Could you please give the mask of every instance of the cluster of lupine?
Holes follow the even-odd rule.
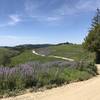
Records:
[[[29,87],[28,86],[28,85],[32,85],[33,82],[35,78],[36,72],[39,70],[35,67],[38,65],[33,63],[29,63],[27,64],[23,64],[16,66],[12,68],[6,67],[1,66],[0,69],[0,90],[5,90],[10,89],[10,90],[18,88],[22,89],[21,88]]]
[[[73,69],[74,66],[74,70],[75,68],[76,70],[78,65],[78,70],[85,70],[85,72],[87,68],[87,71],[92,71],[92,73],[96,73],[96,69],[93,68],[96,68],[92,65],[88,66],[88,63],[87,65],[83,63],[72,62],[54,61],[56,62],[51,62],[40,64],[42,63],[36,62],[30,62],[25,64],[21,64],[11,68],[9,67],[5,67],[1,66],[0,69],[0,91],[5,90],[7,90],[24,89],[22,88],[37,86],[37,85],[42,86],[46,84],[59,83],[64,82],[62,81],[66,80],[64,76],[61,76],[61,72],[62,73],[64,73],[64,70],[69,67]],[[86,66],[88,67],[85,67]],[[63,75],[65,74],[62,74]]]
[[[19,67],[10,68],[8,67],[0,67],[0,78],[2,78],[3,79],[6,75],[6,78],[12,76],[16,75],[17,74],[18,74],[22,77],[24,78],[28,76],[32,76],[33,74],[33,68],[27,64],[22,64],[24,65],[19,65]]]
[[[18,88],[23,88],[31,86],[36,85],[36,80],[40,80],[40,76],[38,76],[42,74],[40,73],[44,74],[42,73],[50,73],[50,70],[55,67],[59,67],[59,68],[63,65],[67,65],[65,64],[69,65],[69,63],[67,62],[62,62],[57,61],[53,62],[50,62],[42,64],[38,62],[31,62],[24,64],[18,65],[12,68],[8,67],[5,67],[1,66],[0,69],[0,90],[5,89],[12,89],[10,90]],[[53,72],[56,73],[56,72],[58,69]]]

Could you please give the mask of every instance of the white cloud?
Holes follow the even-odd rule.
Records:
[[[93,11],[95,11],[97,7],[100,8],[100,0],[76,0],[76,2],[71,6],[70,7],[68,2],[66,2],[62,4],[57,8],[55,10],[55,8],[51,11],[49,8],[48,12],[51,12],[47,14],[46,12],[44,13],[41,12],[43,12],[40,6],[43,5],[44,2],[37,2],[34,0],[25,0],[24,5],[24,7],[25,13],[22,12],[23,14],[24,15],[12,14],[8,16],[9,20],[8,22],[0,25],[0,27],[14,26],[15,25],[23,21],[27,20],[27,21],[31,19],[31,20],[35,21],[34,20],[38,22],[48,22],[46,23],[54,22],[58,22],[62,20],[67,16],[69,15],[73,15],[79,13]],[[56,3],[58,1],[56,0],[51,0],[50,3],[51,5]],[[41,13],[39,13],[40,11]],[[45,6],[44,7],[45,9]]]
[[[40,5],[41,5],[40,3],[38,4],[34,3],[33,5],[32,0],[27,0],[27,2],[25,2],[25,7],[26,11],[30,14],[27,16],[31,16],[29,17],[33,18],[33,20],[48,22],[49,23],[55,21],[55,22],[63,20],[64,17],[70,15],[74,15],[78,13],[88,12],[91,11],[95,11],[97,7],[100,8],[100,0],[78,0],[71,6],[69,6],[68,2],[63,3],[63,4],[56,9],[53,9],[52,13],[50,10],[49,12],[51,13],[48,15],[45,13],[41,15],[36,12],[39,10],[41,13],[42,9],[38,9]],[[54,3],[56,3],[57,0],[55,0],[55,2],[52,1],[51,4]]]
[[[21,16],[16,14],[14,15],[8,15],[8,19],[9,19],[6,23],[0,24],[0,28],[9,26],[13,26],[19,23],[20,22],[22,22]]]
[[[5,39],[17,39],[17,37],[16,36],[8,35],[0,35],[0,39],[4,40]]]
[[[55,22],[60,20],[61,18],[57,16],[41,16],[39,17],[39,16],[34,18],[38,19],[37,20],[41,22],[41,21],[48,22]]]
[[[32,16],[34,12],[35,14],[37,12],[37,8],[40,6],[38,2],[38,4],[34,2],[32,1],[34,0],[26,0],[24,4],[26,14],[28,14],[30,16]]]
[[[9,15],[10,21],[7,23],[10,25],[15,25],[20,22],[22,21],[22,20],[19,15]]]
[[[83,11],[95,11],[97,9],[95,8],[100,8],[100,0],[87,0],[85,1],[81,0],[77,3],[76,8],[77,9]]]
[[[92,12],[96,11],[97,8],[100,8],[100,0],[77,0],[76,4],[75,2],[74,5],[70,6],[68,6],[68,3],[64,3],[62,6],[57,9],[54,10],[54,13],[58,14],[57,15],[62,17],[63,16],[72,15],[76,14],[80,12],[80,13],[94,11]]]
[[[38,37],[33,37],[29,36],[31,37],[24,36],[20,36],[8,35],[1,35],[0,38],[0,46],[13,46],[21,44],[30,44],[39,43],[40,38]]]
[[[55,13],[53,16],[53,13],[49,14],[48,16],[47,13],[44,13],[43,15],[42,11],[43,12],[42,10],[44,9],[41,9],[41,5],[42,7],[44,2],[45,4],[44,0],[43,2],[38,2],[34,1],[33,3],[33,0],[26,0],[26,2],[24,4],[26,15],[29,17],[27,18],[31,18],[36,21],[41,22],[46,22],[50,23],[48,22],[59,21],[60,19],[60,17],[55,15]],[[48,3],[50,3],[50,5],[56,3],[57,0],[52,0]],[[41,12],[42,13],[40,14],[39,12]],[[49,12],[51,12],[50,10]],[[45,9],[45,6],[44,7]]]
[[[60,17],[53,16],[51,17],[47,17],[46,20],[49,21],[56,21],[60,20]]]

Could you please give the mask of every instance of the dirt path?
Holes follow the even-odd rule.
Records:
[[[14,97],[3,99],[0,100],[100,100],[100,75],[98,75],[98,76],[86,81],[75,83],[74,83],[60,87],[51,89],[52,90],[47,90],[43,92],[32,93],[28,93],[20,96]],[[100,71],[100,65],[97,65],[98,69],[99,73]]]
[[[55,56],[51,55],[47,57],[50,57],[57,58],[69,61],[73,61],[75,60],[68,58],[59,56]],[[32,53],[40,56],[46,56],[38,53],[34,50],[32,50]]]

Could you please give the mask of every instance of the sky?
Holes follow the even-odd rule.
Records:
[[[89,28],[90,28],[92,19],[95,14],[97,8],[100,8],[100,0],[0,0],[0,46],[13,46],[21,44],[36,44],[53,43],[70,42],[74,43],[78,43],[78,44],[82,43],[84,39],[88,32]]]

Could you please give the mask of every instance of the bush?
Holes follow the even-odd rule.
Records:
[[[15,68],[4,67],[0,67],[0,93],[4,92],[2,91],[10,91],[23,90],[23,89],[32,87],[36,88],[36,89],[41,87],[46,86],[50,87],[55,84],[59,86],[65,83],[69,83],[75,81],[80,81],[88,79],[97,74],[97,70],[94,64],[83,62],[56,62],[42,63],[44,64],[37,62],[30,62],[26,64],[22,64],[14,67]]]
[[[98,74],[97,72],[97,68],[94,63],[89,62],[89,63],[82,61],[80,62],[78,62],[78,66],[77,69],[79,69],[81,71],[85,71],[93,75],[94,76]]]

